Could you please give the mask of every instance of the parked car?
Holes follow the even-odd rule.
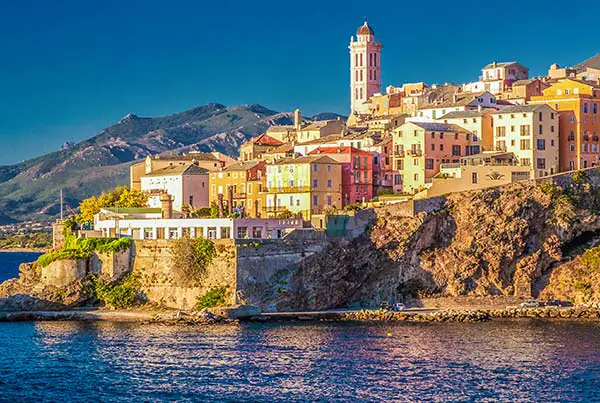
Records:
[[[570,302],[568,301],[554,300],[550,300],[552,301],[547,301],[545,304],[545,306],[557,307],[567,307],[572,306],[574,305]]]
[[[520,308],[536,308],[540,306],[540,304],[538,301],[534,300],[530,300],[524,302],[519,305]]]
[[[389,302],[385,301],[383,301],[382,303],[381,301],[380,308],[382,310],[392,310],[392,308]]]
[[[393,310],[396,312],[404,311],[407,307],[403,304],[401,303],[397,303],[393,305]]]

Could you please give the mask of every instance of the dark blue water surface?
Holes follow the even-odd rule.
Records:
[[[8,279],[18,277],[18,271],[20,263],[35,261],[40,255],[40,253],[30,252],[0,252],[0,282],[4,281]]]
[[[300,323],[251,324],[193,327],[132,324],[103,322],[94,324],[66,322],[0,323],[0,401],[136,402],[152,401],[353,401],[446,402],[450,401],[505,402],[600,402],[600,324],[591,322],[520,320],[470,324]]]

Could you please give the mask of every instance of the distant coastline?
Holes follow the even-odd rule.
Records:
[[[12,247],[8,248],[0,248],[0,253],[2,252],[23,253],[44,253],[48,252],[51,248],[36,248],[16,247]]]

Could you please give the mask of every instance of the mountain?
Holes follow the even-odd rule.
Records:
[[[46,221],[54,218],[60,212],[59,191],[63,189],[67,212],[76,207],[80,200],[120,184],[128,184],[130,163],[149,155],[175,150],[219,151],[231,155],[236,155],[240,144],[263,132],[271,125],[293,124],[292,114],[275,112],[260,105],[246,105],[231,107],[213,103],[163,117],[140,117],[129,113],[117,123],[101,131],[93,137],[77,144],[65,143],[58,151],[13,165],[0,166],[0,224],[26,220]]]

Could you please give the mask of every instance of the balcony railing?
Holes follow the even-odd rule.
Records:
[[[459,163],[442,163],[440,166],[441,169],[452,169],[461,168],[463,164]]]
[[[310,192],[312,187],[308,186],[298,186],[296,187],[276,187],[266,188],[262,190],[266,192],[267,193],[297,193]]]
[[[406,153],[407,155],[416,156],[421,156],[422,154],[422,150],[420,149],[416,149],[414,150],[407,150]]]

